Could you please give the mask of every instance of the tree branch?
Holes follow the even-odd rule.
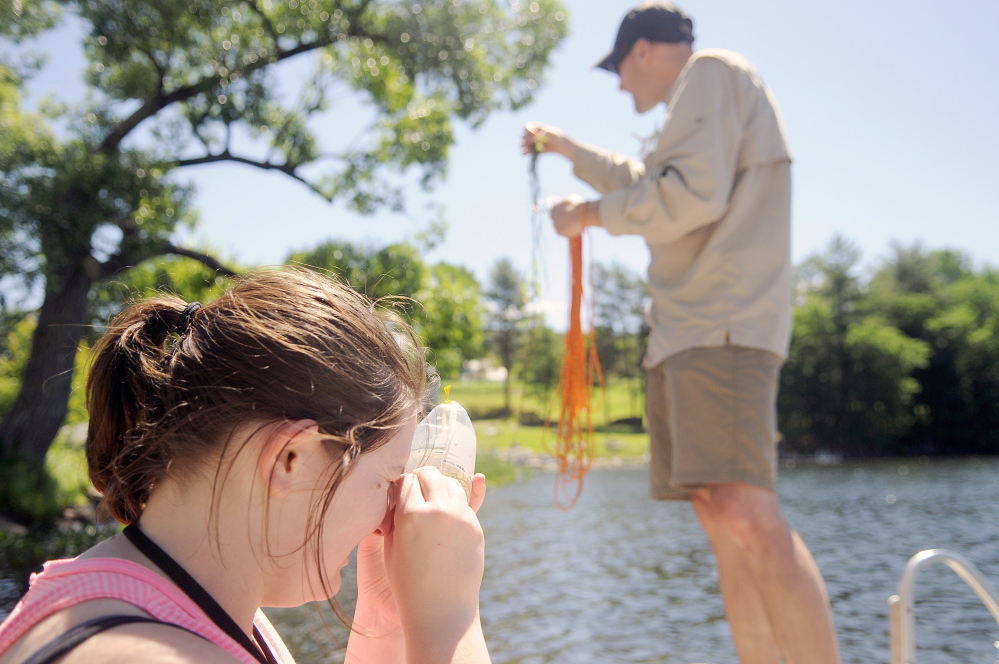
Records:
[[[358,6],[351,22],[352,23],[360,18],[365,12],[367,8],[370,4],[372,0],[363,0]]]
[[[100,151],[105,153],[114,151],[125,137],[129,133],[143,121],[155,115],[161,110],[174,103],[181,102],[210,90],[218,83],[218,76],[208,76],[193,84],[178,89],[168,94],[159,93],[145,102],[134,112],[115,126],[104,139],[99,147]],[[233,71],[238,77],[243,78],[264,67],[331,44],[337,40],[327,32],[314,41],[301,44],[289,50],[281,50],[275,45],[276,53],[269,57],[260,57],[256,62],[248,64]]]
[[[183,101],[197,95],[210,90],[216,85],[217,77],[204,78],[196,83],[179,89],[169,94],[158,94],[148,100],[128,117],[123,120],[114,127],[103,140],[99,148],[102,153],[114,152],[125,136],[129,133],[144,120],[154,115],[164,108],[176,102]]]
[[[280,52],[280,48],[278,44],[279,36],[269,18],[255,0],[251,0],[247,3],[260,17],[266,30],[269,34],[274,44],[275,51]]]
[[[212,256],[193,250],[181,247],[168,243],[163,252],[164,253],[182,256],[198,261],[221,275],[228,277],[236,277],[237,273],[224,265]]]
[[[305,179],[296,172],[299,164],[279,164],[266,161],[259,161],[235,155],[227,150],[219,154],[211,154],[201,157],[176,161],[172,164],[178,168],[227,161],[240,163],[264,170],[277,170],[300,182],[328,201],[332,200],[331,196],[321,190],[314,184]]]
[[[161,110],[174,103],[184,101],[192,97],[210,90],[217,82],[217,76],[207,76],[193,84],[178,89],[166,94],[161,90],[111,130],[101,143],[99,150],[106,153],[115,150],[124,138],[144,120],[155,115]],[[251,0],[248,4],[262,17],[274,40],[274,53],[268,57],[262,56],[254,63],[247,64],[232,71],[232,73],[242,78],[264,67],[331,44],[337,41],[336,36],[330,31],[321,32],[315,41],[300,44],[292,49],[286,50],[281,49],[278,43],[277,36],[264,12],[257,6],[255,0]],[[387,45],[388,41],[383,35],[371,34],[356,24],[366,11],[372,0],[363,0],[358,4],[346,36],[368,38]]]
[[[190,249],[179,247],[169,242],[165,242],[149,247],[149,254],[139,259],[129,252],[121,250],[102,263],[95,264],[95,273],[91,275],[95,282],[111,277],[122,271],[133,267],[146,260],[159,256],[169,254],[183,256],[198,261],[221,275],[228,277],[234,277],[238,274],[210,255]]]
[[[235,272],[210,255],[190,249],[179,247],[168,241],[138,242],[138,226],[126,219],[125,223],[114,222],[122,229],[123,235],[118,251],[102,263],[93,261],[91,277],[95,282],[111,277],[121,271],[135,266],[144,261],[161,255],[170,254],[179,255],[198,261],[224,276],[230,277],[237,276]],[[129,246],[140,247],[138,252],[129,251]]]
[[[164,68],[155,57],[151,51],[143,49],[139,50],[150,60],[157,72],[157,95],[163,95],[166,72]]]
[[[125,269],[132,267],[136,264],[131,253],[127,251],[127,247],[131,244],[130,240],[134,239],[137,233],[137,229],[134,223],[128,223],[131,220],[117,220],[113,222],[122,229],[123,237],[119,245],[119,250],[102,263],[93,264],[94,273],[90,275],[94,282],[108,278]]]

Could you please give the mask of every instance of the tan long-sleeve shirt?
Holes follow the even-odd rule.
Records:
[[[669,356],[690,348],[731,344],[762,349],[786,358],[791,326],[790,216],[791,198],[790,156],[776,100],[746,58],[726,50],[701,50],[691,57],[669,95],[666,121],[654,150],[642,162],[583,144],[574,161],[574,173],[604,195],[598,206],[602,225],[613,235],[636,234],[644,237],[652,254],[648,274],[652,304],[648,315],[651,332],[645,363],[650,368]]]

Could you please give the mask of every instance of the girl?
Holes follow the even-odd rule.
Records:
[[[424,391],[427,368],[406,325],[375,312],[369,302],[346,287],[306,270],[261,273],[243,278],[220,299],[204,307],[166,296],[135,304],[115,319],[96,347],[86,390],[90,420],[86,449],[90,476],[110,514],[127,528],[72,560],[50,561],[0,629],[0,664],[148,662],[152,664],[195,662],[286,664],[294,661],[259,607],[289,607],[332,598],[340,584],[339,572],[358,546],[358,598],[346,655],[347,663],[489,662],[478,616],[478,595],[483,569],[483,535],[474,512],[485,497],[484,476],[475,476],[470,506],[459,483],[428,467],[403,476]]]

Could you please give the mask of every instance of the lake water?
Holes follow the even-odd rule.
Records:
[[[712,554],[688,505],[648,501],[646,468],[597,469],[588,476],[582,498],[572,511],[560,512],[552,502],[553,475],[539,472],[525,481],[491,490],[479,515],[486,533],[487,561],[481,596],[481,617],[495,664],[586,663],[730,663],[736,660],[717,587]],[[844,663],[889,662],[887,604],[908,557],[925,548],[949,548],[965,555],[988,577],[999,585],[999,460],[993,459],[868,461],[781,469],[779,489],[787,518],[807,542],[827,581]],[[994,663],[999,628],[971,590],[949,569],[938,565],[921,573],[916,586],[917,652],[920,664]],[[297,652],[302,663],[341,661],[343,656],[311,609],[270,612]],[[341,643],[346,632],[333,628]]]
[[[487,558],[481,596],[481,616],[494,664],[589,663],[732,663],[736,660],[717,587],[712,554],[688,505],[648,501],[646,468],[597,469],[588,476],[581,500],[571,512],[558,511],[552,500],[553,474],[540,472],[521,482],[491,490],[479,515],[486,535]],[[848,461],[836,466],[781,468],[779,489],[787,518],[807,542],[827,581],[844,663],[868,664],[889,661],[887,604],[908,557],[925,548],[948,548],[963,554],[999,586],[999,459]],[[917,652],[919,664],[992,664],[999,659],[999,628],[971,590],[951,570],[938,565],[920,574],[916,587]],[[302,664],[341,662],[347,633],[331,614],[309,608],[267,611]],[[353,591],[351,568],[346,569],[342,603],[350,610]]]

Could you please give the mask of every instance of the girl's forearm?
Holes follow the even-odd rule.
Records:
[[[461,627],[446,631],[437,629],[431,630],[411,626],[406,629],[407,639],[405,664],[490,664],[490,659],[481,626],[479,615],[476,610],[474,620]]]
[[[399,664],[406,661],[406,643],[402,628],[394,623],[389,623],[367,615],[362,604],[359,604],[348,641],[344,664]]]

